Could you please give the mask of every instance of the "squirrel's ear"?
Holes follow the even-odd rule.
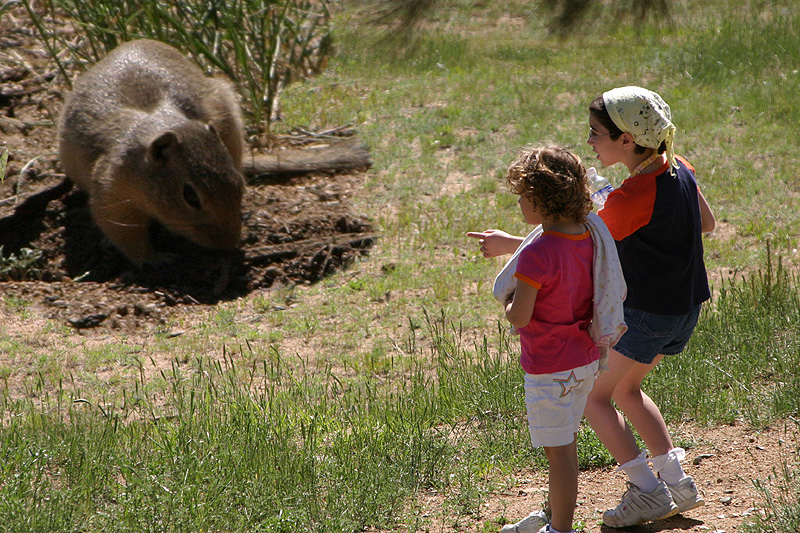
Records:
[[[178,143],[178,139],[176,133],[170,130],[163,133],[151,142],[149,149],[149,154],[151,158],[157,161],[161,161],[166,160],[169,154]]]

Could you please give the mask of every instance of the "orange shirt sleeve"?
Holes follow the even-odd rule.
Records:
[[[542,288],[542,285],[529,277],[518,272],[514,274],[514,278],[518,279],[532,286],[538,290]]]
[[[607,225],[613,238],[617,241],[624,239],[649,222],[652,217],[656,194],[656,174],[652,173],[628,178],[619,189],[614,190],[608,197],[604,207],[598,214]]]

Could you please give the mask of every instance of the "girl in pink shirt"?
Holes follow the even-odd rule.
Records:
[[[593,315],[593,241],[585,222],[592,207],[585,170],[578,157],[563,148],[548,146],[523,153],[510,167],[507,174],[509,189],[520,196],[519,205],[525,221],[532,225],[541,224],[544,233],[525,247],[518,258],[516,290],[505,308],[506,319],[520,330],[521,364],[526,373],[525,392],[531,442],[535,447],[542,446],[549,463],[549,498],[552,516],[548,525],[544,512],[535,512],[517,523],[504,526],[503,532],[526,533],[571,533],[577,494],[578,460],[576,438],[585,405],[598,369],[599,352],[588,330]]]

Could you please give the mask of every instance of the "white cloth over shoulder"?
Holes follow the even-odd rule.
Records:
[[[542,226],[538,224],[525,238],[512,255],[498,274],[495,279],[493,287],[493,296],[498,300],[501,305],[505,306],[507,301],[514,292],[516,288],[516,280],[514,276],[516,269],[519,256],[522,250],[535,239],[542,235],[543,231]]]
[[[627,290],[618,256],[616,245],[608,229],[602,219],[596,213],[589,213],[586,224],[592,236],[594,248],[593,257],[593,274],[594,292],[593,319],[589,327],[589,332],[600,352],[600,372],[608,369],[607,361],[609,350],[628,328],[624,321],[623,302]],[[515,273],[519,255],[524,248],[543,233],[542,227],[537,225],[523,241],[495,278],[492,295],[504,306],[516,287]]]
[[[594,292],[593,319],[589,326],[589,332],[600,352],[600,373],[609,369],[607,364],[609,349],[614,346],[627,329],[624,319],[623,303],[627,290],[615,242],[603,220],[596,213],[589,213],[586,223],[592,236],[594,247],[593,272]]]

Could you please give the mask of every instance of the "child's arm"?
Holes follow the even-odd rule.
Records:
[[[712,211],[708,203],[698,188],[698,196],[701,218],[701,231],[705,234],[714,230],[716,222]]]
[[[508,320],[511,324],[519,328],[527,326],[531,320],[536,298],[538,293],[538,289],[526,282],[518,281],[516,289],[511,302],[507,304],[505,312]]]
[[[502,255],[514,253],[523,241],[525,237],[513,236],[501,230],[493,229],[482,232],[468,232],[466,236],[478,239],[481,251],[486,258],[496,257]]]

